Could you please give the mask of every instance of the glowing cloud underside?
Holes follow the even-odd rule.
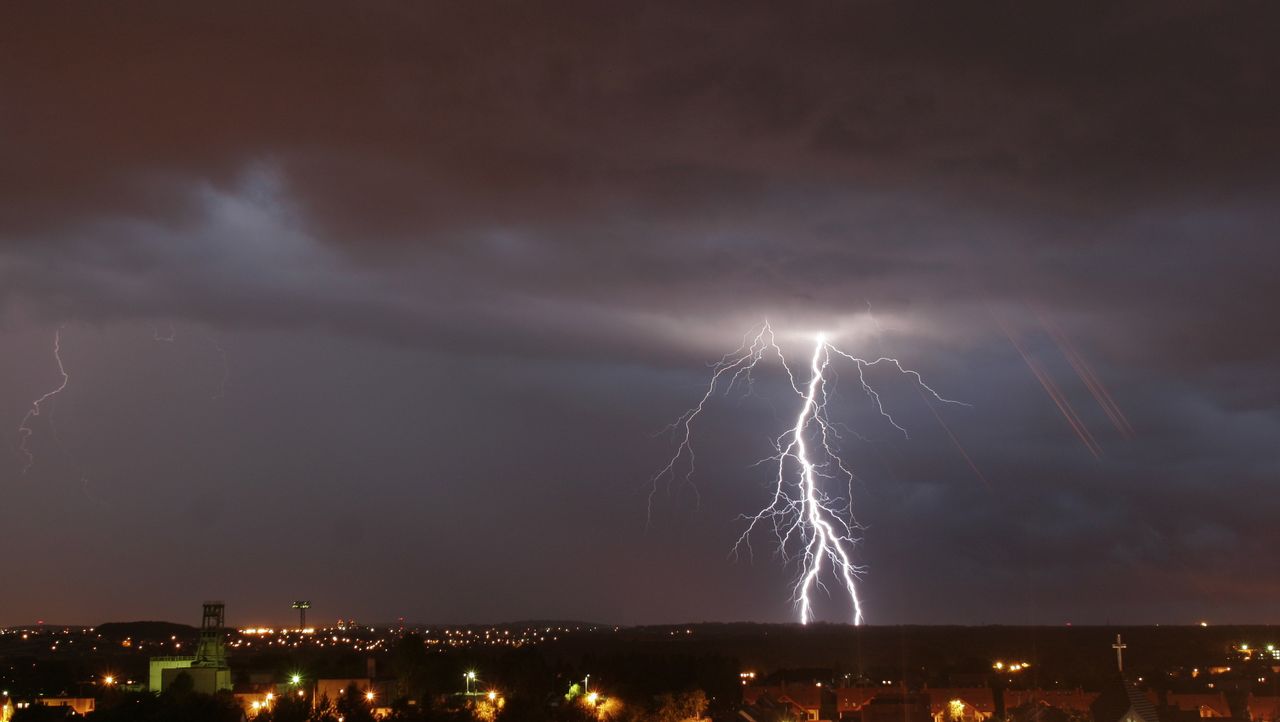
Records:
[[[921,375],[892,358],[862,359],[845,352],[819,334],[811,355],[806,380],[800,382],[785,357],[768,322],[745,336],[743,344],[713,366],[710,382],[700,401],[667,428],[679,439],[677,449],[665,466],[653,477],[649,506],[660,485],[680,478],[690,483],[696,457],[691,443],[693,422],[717,393],[727,393],[739,384],[752,385],[752,372],[764,359],[776,357],[787,373],[791,387],[801,402],[794,424],[774,440],[775,454],[760,462],[777,467],[770,503],[753,515],[743,516],[746,527],[733,547],[735,554],[744,548],[749,552],[752,533],[763,527],[771,529],[784,562],[798,561],[800,572],[792,592],[801,624],[814,620],[813,597],[818,589],[829,592],[831,582],[849,599],[852,623],[861,624],[864,618],[857,584],[864,570],[854,560],[858,526],[852,515],[852,483],[855,477],[837,452],[840,435],[828,415],[828,403],[834,390],[835,363],[853,368],[861,388],[879,415],[905,437],[908,433],[889,413],[879,392],[867,381],[865,372],[874,366],[890,366],[910,378],[922,391],[937,401],[950,404],[961,403],[943,398],[923,381]]]

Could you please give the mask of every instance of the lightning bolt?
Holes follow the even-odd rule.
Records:
[[[673,457],[651,478],[649,509],[660,486],[682,479],[691,485],[695,459],[692,442],[694,422],[717,394],[726,394],[739,385],[752,386],[752,372],[764,359],[778,358],[801,405],[793,425],[774,439],[775,454],[757,463],[775,466],[771,502],[755,514],[741,516],[746,524],[732,551],[751,550],[750,539],[759,528],[770,528],[784,563],[797,562],[800,570],[791,594],[802,625],[814,620],[813,599],[818,590],[830,592],[826,582],[833,581],[850,601],[852,623],[861,624],[864,618],[858,583],[864,571],[853,559],[860,528],[852,515],[852,487],[856,477],[839,455],[840,433],[827,412],[835,391],[836,375],[832,364],[851,364],[862,390],[879,416],[907,439],[907,430],[894,419],[878,390],[869,381],[865,372],[879,366],[890,367],[910,379],[925,398],[948,404],[965,404],[941,397],[918,373],[892,358],[863,359],[841,350],[821,335],[816,338],[805,382],[799,383],[768,321],[745,336],[741,345],[712,366],[711,379],[699,402],[666,428],[678,439]],[[831,492],[833,484],[842,491]]]
[[[217,390],[211,398],[216,401],[222,399],[225,395],[230,375],[230,369],[228,357],[226,351],[217,337],[211,334],[207,334],[208,340],[220,358],[221,374]],[[178,334],[175,324],[170,320],[167,324],[167,331],[162,333],[159,325],[152,324],[153,336],[153,341],[171,343],[175,342]]]
[[[19,440],[19,453],[24,457],[23,476],[27,473],[34,464],[35,460],[34,454],[29,448],[28,443],[33,433],[30,422],[41,414],[43,404],[59,394],[66,388],[69,382],[69,376],[66,371],[61,357],[60,340],[61,327],[55,331],[53,353],[59,373],[62,378],[61,383],[54,389],[46,393],[34,401],[23,418],[18,428]]]
[[[209,335],[209,339],[218,354],[220,358],[222,371],[220,379],[218,391],[212,397],[213,400],[220,400],[225,396],[228,382],[230,377],[230,367],[227,353],[221,343],[216,336]]]

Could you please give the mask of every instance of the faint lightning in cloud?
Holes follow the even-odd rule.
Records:
[[[230,368],[227,354],[217,337],[210,334],[209,339],[219,356],[221,363],[221,367],[222,371],[217,392],[211,397],[215,400],[220,400],[225,396],[226,390],[230,375]]]
[[[53,353],[62,382],[54,389],[44,394],[34,401],[23,418],[18,428],[19,442],[18,449],[24,460],[22,472],[24,476],[35,463],[35,456],[29,445],[30,438],[35,431],[30,425],[33,420],[41,415],[43,405],[65,390],[69,382],[69,376],[66,371],[61,355],[61,328],[55,330]]]
[[[966,449],[955,435],[950,427],[944,420],[927,396],[917,388],[923,402],[930,411],[957,451],[977,478],[982,481],[989,491],[993,488],[986,475],[982,472]]]
[[[221,373],[216,391],[212,396],[212,400],[221,400],[225,395],[230,375],[230,368],[227,354],[223,346],[215,335],[208,333],[207,337],[217,354],[220,362]],[[172,343],[177,339],[177,331],[174,322],[167,322],[165,331],[161,331],[160,326],[156,325],[152,326],[154,341]]]
[[[837,381],[832,364],[848,362],[856,372],[859,385],[879,416],[906,437],[907,431],[891,415],[880,392],[867,380],[866,371],[879,366],[891,367],[910,379],[921,393],[943,404],[961,403],[944,398],[924,382],[922,376],[889,356],[868,360],[851,355],[830,343],[824,335],[817,335],[803,384],[789,365],[768,322],[746,335],[741,345],[713,365],[711,380],[698,403],[667,428],[676,434],[677,451],[651,479],[650,506],[661,482],[669,485],[679,477],[690,483],[696,459],[691,441],[693,423],[717,393],[727,393],[739,384],[752,385],[752,372],[763,359],[776,357],[785,371],[791,388],[801,402],[793,424],[774,440],[775,454],[763,461],[776,465],[770,503],[755,514],[743,516],[746,526],[732,549],[751,551],[750,538],[759,527],[771,528],[783,561],[797,561],[801,572],[791,591],[801,624],[815,619],[813,599],[818,590],[828,591],[826,581],[835,581],[851,605],[851,622],[859,625],[864,619],[858,583],[864,569],[855,563],[853,554],[859,528],[852,515],[852,486],[855,476],[839,455],[838,442],[840,435],[828,412]],[[831,482],[837,482],[839,491],[830,491]]]

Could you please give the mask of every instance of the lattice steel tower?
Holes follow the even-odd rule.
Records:
[[[227,664],[224,638],[225,616],[225,604],[220,601],[206,601],[203,605],[203,614],[199,640],[193,667],[203,667],[226,668]]]
[[[308,600],[300,600],[293,602],[292,607],[294,609],[299,610],[300,620],[299,629],[306,629],[306,610],[311,607],[311,602]]]

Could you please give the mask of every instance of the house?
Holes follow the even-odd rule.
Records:
[[[1184,712],[1196,712],[1200,718],[1228,718],[1232,716],[1226,697],[1223,693],[1181,693],[1169,692],[1166,696],[1165,704],[1169,707]]]
[[[1280,696],[1249,694],[1247,701],[1247,712],[1249,719],[1255,722],[1280,722]]]
[[[750,703],[745,704],[738,712],[738,718],[745,722],[791,722],[803,718],[804,712],[796,707],[791,703],[778,700],[770,695],[766,694],[758,697]]]
[[[930,699],[927,694],[896,691],[880,693],[863,706],[861,713],[861,722],[931,722]]]
[[[1094,692],[1087,692],[1078,689],[1061,690],[1055,689],[1005,690],[1004,695],[1005,706],[1007,710],[1023,707],[1030,704],[1040,704],[1072,713],[1089,714],[1093,703],[1099,695]]]
[[[86,697],[38,697],[35,701],[36,704],[44,707],[65,708],[69,709],[79,716],[85,716],[94,711],[95,707],[95,699]]]
[[[763,708],[772,709],[778,705],[791,708],[795,718],[812,722],[833,722],[836,718],[836,694],[833,689],[818,683],[783,683],[776,685],[751,686],[743,688],[743,701],[745,707],[759,707],[762,700],[767,700]]]
[[[885,687],[862,686],[864,687],[839,687],[835,689],[836,705],[836,718],[840,720],[861,720],[861,711],[876,695],[885,692]]]
[[[1094,722],[1162,722],[1153,701],[1136,685],[1121,677],[1100,693],[1091,706],[1091,712]]]

